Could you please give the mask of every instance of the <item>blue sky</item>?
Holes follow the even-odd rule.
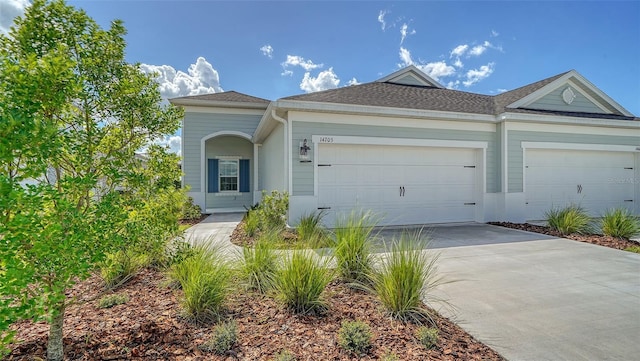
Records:
[[[418,66],[445,86],[476,93],[493,94],[512,89],[573,69],[577,71],[635,115],[640,117],[640,1],[568,2],[517,2],[407,1],[403,2],[257,1],[91,1],[81,0],[68,3],[82,8],[102,26],[107,26],[112,19],[123,19],[128,31],[127,61],[143,63],[143,70],[158,72],[163,94],[169,97],[224,90],[233,90],[273,100],[290,95],[372,81],[410,64]],[[10,17],[19,14],[27,0],[0,0],[0,27],[6,27]]]

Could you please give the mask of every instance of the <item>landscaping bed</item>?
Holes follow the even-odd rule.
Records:
[[[622,238],[618,238],[609,236],[593,234],[579,234],[575,233],[566,235],[563,235],[558,231],[546,226],[535,225],[527,223],[495,222],[489,222],[489,224],[515,229],[543,234],[561,238],[565,238],[587,243],[589,243],[616,249],[623,250],[640,246],[639,242],[634,241]]]
[[[334,280],[324,292],[329,306],[325,316],[297,315],[287,310],[269,297],[239,289],[228,300],[226,316],[237,322],[238,342],[224,357],[198,349],[211,335],[212,325],[196,325],[181,318],[178,301],[181,291],[167,287],[164,274],[146,268],[115,293],[128,295],[129,302],[102,310],[97,306],[103,282],[98,275],[76,285],[67,296],[90,301],[67,308],[64,330],[65,360],[273,360],[278,353],[287,350],[296,356],[296,360],[349,360],[355,357],[338,347],[337,334],[343,320],[362,320],[371,327],[373,348],[361,360],[378,360],[391,351],[401,360],[503,360],[497,353],[474,339],[459,327],[445,318],[435,316],[440,335],[436,348],[425,350],[414,337],[418,325],[392,320],[384,314],[379,303],[373,295],[353,290]],[[47,324],[24,321],[14,325],[17,341],[6,360],[37,360],[46,358]]]

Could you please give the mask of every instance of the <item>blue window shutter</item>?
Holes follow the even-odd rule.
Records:
[[[239,162],[239,175],[240,179],[239,190],[241,192],[250,192],[250,161],[247,159],[241,159]]]
[[[215,193],[219,191],[218,182],[218,159],[208,159],[208,193]]]

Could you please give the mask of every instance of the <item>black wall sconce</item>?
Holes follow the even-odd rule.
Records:
[[[309,147],[307,143],[307,139],[304,139],[301,143],[300,141],[299,150],[299,156],[300,162],[305,163],[311,162],[310,158],[309,157],[309,153],[308,153],[311,148]]]

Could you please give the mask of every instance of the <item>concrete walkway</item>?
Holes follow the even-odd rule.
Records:
[[[447,281],[455,281],[441,286],[434,295],[448,300],[455,309],[432,305],[444,315],[452,319],[479,340],[493,348],[509,360],[634,360],[640,355],[640,254],[636,254],[564,239],[558,239],[538,234],[482,224],[465,224],[425,227],[422,233],[430,238],[429,252],[440,252],[438,271]],[[204,242],[221,247],[236,255],[241,255],[241,248],[230,243],[230,235],[244,214],[214,214],[186,231],[186,238],[193,243]],[[397,236],[402,230],[387,229],[378,234],[385,241]]]

